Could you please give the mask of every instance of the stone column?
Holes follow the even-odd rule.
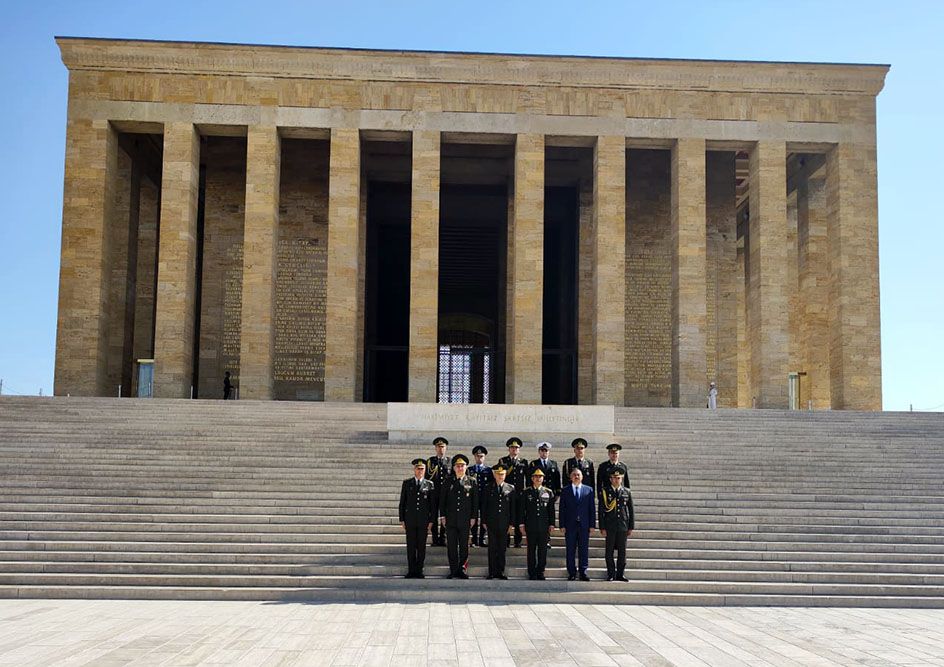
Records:
[[[116,133],[107,121],[76,120],[69,118],[67,125],[61,256],[54,394],[88,396],[105,395],[107,341],[105,329],[106,293],[104,283],[105,259],[108,255],[107,230],[115,224],[115,192],[118,150]]]
[[[750,384],[750,372],[751,366],[750,351],[747,329],[747,306],[746,302],[747,280],[749,265],[747,242],[745,238],[745,244],[736,248],[736,259],[737,271],[736,275],[737,329],[737,395],[736,408],[751,408],[753,395]]]
[[[509,220],[508,238],[510,290],[507,345],[506,386],[506,403],[540,404],[542,399],[544,207],[544,135],[520,134],[517,138],[515,152],[513,217]]]
[[[594,154],[594,183],[593,250],[595,271],[594,282],[594,363],[593,404],[624,406],[626,383],[625,371],[626,243],[626,141],[624,136],[602,136],[597,138]]]
[[[786,157],[785,142],[763,141],[757,143],[750,155],[749,185],[749,200],[750,212],[748,243],[747,323],[751,365],[750,371],[752,392],[759,408],[788,408],[788,356],[789,352],[787,267]]]
[[[672,402],[675,407],[698,407],[704,405],[707,389],[707,328],[706,239],[707,229],[706,206],[706,148],[704,139],[679,139],[672,148],[671,163],[672,182],[671,201],[671,222],[673,251],[672,294],[673,327],[672,350]]]
[[[438,358],[438,304],[440,193],[440,133],[435,131],[417,131],[413,133],[411,221],[409,367],[409,402],[436,402]]]
[[[874,145],[858,145],[842,143],[831,149],[827,156],[827,177],[828,245],[831,275],[830,305],[829,309],[831,400],[834,409],[877,410],[882,409],[880,328],[877,185],[876,150]]]
[[[243,244],[239,373],[240,397],[248,399],[269,399],[273,398],[275,334],[275,291],[277,264],[281,143],[276,126],[249,126],[247,140],[245,210]]]
[[[826,186],[824,178],[806,179],[799,184],[797,191],[798,207],[798,262],[800,302],[799,333],[800,360],[809,385],[809,396],[815,409],[829,409],[831,405],[830,397],[829,314],[829,267],[826,204]]]
[[[362,294],[360,287],[361,237],[363,232],[360,213],[360,139],[358,129],[336,128],[331,131],[329,170],[328,236],[325,372],[325,400],[351,402],[361,398],[356,395],[359,347],[359,336]]]
[[[199,137],[192,123],[173,122],[164,125],[162,180],[155,329],[155,351],[154,396],[170,398],[189,398],[193,375],[193,359],[196,287],[197,208],[199,181]]]
[[[594,280],[594,202],[593,178],[581,178],[579,185],[578,277],[578,404],[592,404],[594,399],[594,338],[593,334],[595,311],[593,306],[595,285]]]
[[[731,151],[708,151],[706,161],[706,203],[708,223],[707,249],[708,295],[707,319],[708,380],[718,382],[718,407],[732,408],[738,405],[738,282],[743,290],[743,273],[738,272],[737,251],[736,197],[736,154]]]

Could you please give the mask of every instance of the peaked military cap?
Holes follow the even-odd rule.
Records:
[[[516,446],[521,447],[523,443],[521,439],[516,436],[513,436],[506,441],[506,447]]]
[[[586,448],[588,444],[584,438],[579,437],[572,440],[572,448],[576,448],[577,446],[581,446]]]
[[[543,449],[547,449],[548,450],[552,448],[552,444],[548,442],[545,441],[538,444],[537,449],[539,450]]]
[[[426,467],[426,463],[424,459],[422,458],[416,458],[412,460],[412,463],[413,467]]]
[[[624,473],[621,467],[617,466],[613,468],[613,469],[610,473],[610,477],[623,477]]]
[[[457,454],[452,457],[452,464],[453,466],[460,461],[468,465],[469,461],[468,457],[463,454]]]
[[[493,466],[492,469],[493,473],[503,473],[507,472],[507,468],[503,465],[499,464],[500,465]]]
[[[480,453],[481,453],[487,456],[488,452],[487,448],[481,445],[476,445],[472,450],[472,454],[474,455]]]
[[[441,436],[437,436],[439,437],[434,438],[433,443],[434,446],[441,443],[447,446],[450,445],[448,441],[445,437]]]
[[[616,443],[612,443],[608,445],[607,445],[606,449],[609,451],[619,451],[623,448],[620,444]]]
[[[545,473],[539,467],[532,470],[531,474],[532,478],[533,476],[537,476],[544,477]]]

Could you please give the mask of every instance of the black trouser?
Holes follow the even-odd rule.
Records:
[[[623,530],[607,529],[605,540],[605,558],[608,577],[623,577],[626,564],[626,549],[628,532]],[[614,549],[617,553],[615,564],[613,555]]]
[[[543,576],[546,568],[547,547],[549,539],[549,531],[529,531],[527,535],[527,565],[529,577]]]
[[[487,529],[480,519],[472,530],[472,543],[479,546],[485,546],[487,541],[486,539]]]
[[[406,537],[408,568],[408,574],[422,574],[425,560],[426,542],[428,533],[427,524],[423,524],[411,525],[407,524],[405,528]]]
[[[505,539],[501,539],[508,533],[508,526],[505,525],[503,531],[500,526],[496,527],[488,526],[488,575],[494,577],[504,575],[506,563],[506,555],[507,543]]]
[[[432,498],[434,509],[431,545],[436,545],[443,544],[445,540],[445,528],[440,525],[439,519],[442,515],[439,510],[439,504],[440,496],[438,490],[433,490]]]
[[[448,525],[445,529],[445,534],[448,560],[450,568],[450,572],[454,575],[460,574],[464,570],[468,560],[469,553],[470,523],[466,521],[461,525]]]

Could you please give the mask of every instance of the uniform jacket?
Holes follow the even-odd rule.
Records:
[[[471,520],[479,517],[479,506],[476,480],[465,474],[461,479],[451,476],[447,477],[446,486],[442,488],[439,494],[439,514],[446,517],[446,525],[451,526],[467,526]]]
[[[593,461],[587,458],[579,461],[574,456],[565,461],[562,472],[562,482],[563,486],[571,485],[570,474],[575,467],[580,469],[583,474],[582,483],[592,487],[595,485],[594,466]]]
[[[541,465],[541,459],[537,458],[532,461],[530,468],[532,471],[539,467],[545,474],[543,485],[553,491],[555,496],[559,496],[562,486],[562,480],[560,468],[555,460],[547,459],[544,466]]]
[[[628,489],[630,485],[627,465],[621,461],[614,465],[608,460],[599,465],[596,478],[596,488],[598,491],[610,485],[610,475],[615,467],[623,471],[623,486]]]
[[[617,531],[627,531],[635,528],[633,503],[631,493],[628,489],[622,486],[615,490],[609,483],[600,490],[599,501],[599,524],[601,529]]]
[[[414,477],[410,477],[402,482],[399,504],[399,521],[411,526],[424,525],[432,522],[434,518],[434,508],[433,499],[434,483],[423,478],[418,485]]]
[[[523,491],[528,483],[529,471],[529,466],[527,460],[519,456],[513,463],[509,456],[500,458],[498,464],[503,466],[507,469],[506,483],[510,484],[519,492]]]
[[[596,516],[595,495],[592,487],[585,484],[581,484],[579,497],[575,497],[572,484],[566,484],[562,489],[559,512],[560,526],[568,531],[576,530],[578,525],[594,528],[596,527]]]
[[[529,535],[548,532],[550,527],[555,525],[555,513],[554,492],[546,486],[541,486],[536,489],[532,486],[525,490],[519,497],[519,503],[518,523],[523,524]]]
[[[473,464],[467,468],[467,474],[471,476],[476,480],[479,499],[480,503],[484,500],[486,489],[494,483],[494,479],[492,474],[491,467],[485,464]]]
[[[513,525],[517,517],[517,499],[518,493],[511,484],[506,482],[499,485],[493,484],[488,487],[482,503],[482,521],[491,529],[499,532],[506,531],[509,525]]]
[[[451,459],[447,456],[442,457],[432,456],[427,461],[426,478],[434,482],[436,491],[444,489],[445,481],[451,471]]]

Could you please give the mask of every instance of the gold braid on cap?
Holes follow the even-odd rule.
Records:
[[[616,509],[617,501],[615,498],[612,500],[608,500],[607,494],[605,488],[602,492],[602,495],[605,512],[611,512]]]

